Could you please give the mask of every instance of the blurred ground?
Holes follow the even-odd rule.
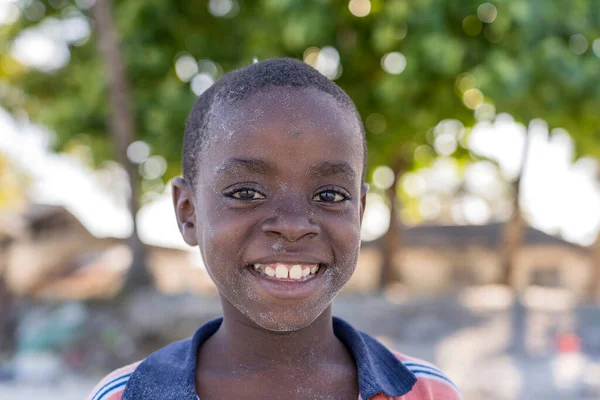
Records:
[[[334,313],[350,322],[357,328],[370,333],[396,350],[437,363],[462,390],[466,400],[537,400],[585,400],[600,399],[600,307],[588,305],[560,304],[560,293],[540,293],[524,296],[523,307],[510,307],[511,295],[499,288],[488,287],[465,290],[459,294],[434,297],[408,298],[400,290],[379,296],[340,295],[334,304]],[[220,306],[216,298],[185,296],[169,297],[149,292],[134,299],[127,305],[129,326],[136,326],[135,331],[129,331],[138,345],[131,357],[150,351],[164,340],[174,340],[192,334],[196,325],[219,314]],[[27,360],[20,360],[39,383],[23,382],[17,378],[0,381],[0,399],[82,399],[107,370],[100,368],[79,368],[86,373],[73,373],[77,357],[73,356],[60,362],[69,366],[53,365],[51,360],[28,360],[39,367],[45,363],[56,373],[51,379],[40,380],[42,368],[32,369]],[[552,308],[544,307],[543,295],[553,297]],[[99,358],[98,365],[106,365],[106,361]],[[99,318],[105,322],[110,318],[106,315]]]

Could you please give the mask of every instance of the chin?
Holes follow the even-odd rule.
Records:
[[[300,309],[291,310],[282,312],[277,312],[273,311],[269,312],[259,313],[259,315],[245,315],[249,318],[257,325],[263,329],[268,331],[285,333],[286,332],[293,332],[301,330],[309,326],[324,312],[327,306],[317,314],[313,308],[312,312],[304,312]]]

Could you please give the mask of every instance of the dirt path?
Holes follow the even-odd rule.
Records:
[[[552,340],[554,330],[559,327],[581,333],[582,337],[593,330],[595,325],[585,325],[587,321],[600,321],[600,308],[588,306],[585,310],[569,310],[558,312],[527,311],[523,318],[515,319],[511,309],[471,307],[458,297],[412,299],[354,295],[338,297],[334,305],[334,314],[346,319],[356,327],[373,335],[394,349],[435,363],[451,377],[462,391],[466,400],[600,400],[600,351],[583,343],[581,351],[558,353]],[[69,375],[53,386],[37,386],[25,383],[0,383],[0,400],[48,399],[82,400],[101,377],[84,377]],[[154,301],[143,301],[154,313],[136,309],[142,315],[152,315],[156,323],[165,324],[166,314],[174,309],[186,309],[190,327],[210,314],[218,313],[218,302],[206,299],[201,300],[185,298],[179,308],[173,305],[173,300],[161,310]],[[194,316],[189,310],[200,309],[202,313]],[[138,322],[151,324],[152,321]],[[523,335],[515,341],[515,336]]]

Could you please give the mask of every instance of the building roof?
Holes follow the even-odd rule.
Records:
[[[487,247],[497,247],[502,243],[503,237],[504,223],[491,223],[484,225],[421,225],[404,229],[402,238],[403,242],[406,246],[460,246],[475,245]],[[524,243],[531,245],[551,245],[566,246],[583,249],[583,247],[545,233],[532,227],[526,226],[524,234]]]
[[[4,239],[13,239],[18,237],[23,234],[25,228],[25,224],[21,216],[15,212],[0,212],[0,241]]]

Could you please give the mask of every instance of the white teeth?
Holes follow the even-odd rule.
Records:
[[[311,266],[306,264],[297,264],[275,263],[267,265],[258,263],[252,265],[252,268],[259,273],[272,278],[274,277],[280,279],[290,279],[302,281],[312,278],[319,270],[319,266],[315,265]]]
[[[289,271],[289,278],[294,279],[300,279],[302,276],[302,267],[299,265],[294,265]]]
[[[277,278],[288,278],[288,270],[285,266],[281,265],[277,265],[275,272],[277,274],[275,274]]]

